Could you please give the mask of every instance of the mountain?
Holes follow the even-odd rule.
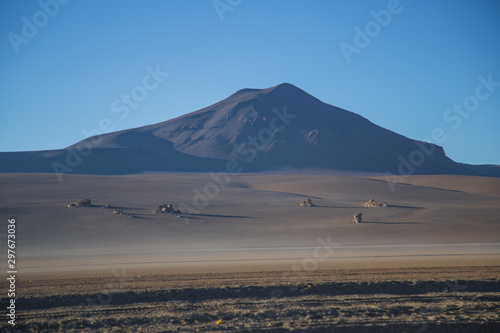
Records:
[[[243,89],[223,100],[206,108],[157,124],[91,137],[61,150],[30,152],[0,153],[0,172],[44,172],[92,174],[121,174],[169,171],[197,171],[278,172],[282,171],[297,172],[326,172],[335,171],[388,172],[401,175],[412,174],[452,174],[481,175],[481,168],[474,169],[464,164],[457,163],[447,157],[440,146],[410,139],[376,125],[357,114],[326,104],[293,85],[285,83],[266,89]]]

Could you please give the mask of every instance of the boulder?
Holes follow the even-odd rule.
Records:
[[[82,199],[78,201],[67,205],[68,208],[79,207],[91,207],[92,205],[91,200],[89,199]]]
[[[311,207],[315,206],[312,201],[313,200],[309,198],[305,200],[301,203],[300,204],[301,207]]]
[[[164,204],[160,206],[155,210],[155,213],[159,213],[174,214],[178,214],[182,213],[178,210],[176,210],[174,209],[172,204]]]
[[[359,214],[355,214],[352,222],[356,224],[358,223],[362,223],[362,213],[357,213]]]
[[[385,202],[377,201],[373,200],[375,199],[370,199],[370,200],[364,203],[363,206],[364,207],[387,207],[387,205]]]

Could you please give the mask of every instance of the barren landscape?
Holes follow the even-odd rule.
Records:
[[[304,332],[367,333],[500,332],[500,87],[500,10],[499,1],[285,1],[212,0],[208,1],[130,1],[6,0],[1,2],[2,53],[0,143],[0,268],[4,271],[0,283],[0,332],[102,332]]]
[[[192,199],[216,182],[210,174],[158,174],[122,176],[65,175],[63,183],[53,174],[1,174],[1,215],[17,218],[18,277],[17,288],[18,323],[14,329],[24,331],[123,331],[208,331],[244,330],[255,331],[405,331],[410,332],[497,331],[499,327],[500,274],[500,229],[497,213],[500,196],[500,179],[468,176],[422,176],[405,177],[405,183],[390,185],[380,176],[234,174],[198,203]],[[181,208],[182,214],[160,214],[153,212],[159,205],[172,203],[175,209]],[[91,199],[93,206],[70,208],[65,206],[83,198]],[[388,203],[386,207],[363,207],[363,203],[372,198]],[[353,214],[362,212],[363,223],[351,224]],[[310,197],[315,207],[300,207],[299,203]],[[114,209],[122,209],[124,214],[113,214]],[[112,209],[102,208],[109,203]]]

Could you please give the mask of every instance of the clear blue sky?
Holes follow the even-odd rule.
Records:
[[[211,0],[134,1],[123,0],[107,1],[74,0],[55,8],[54,0],[28,1],[0,1],[1,63],[0,90],[0,151],[41,150],[63,148],[85,138],[83,130],[98,129],[100,120],[108,118],[116,131],[167,120],[212,104],[243,88],[265,88],[284,82],[292,83],[327,103],[353,111],[386,128],[414,139],[429,139],[433,130],[440,128],[446,138],[441,144],[449,157],[459,162],[479,164],[500,164],[500,86],[479,87],[480,100],[475,96],[480,76],[500,83],[500,1],[401,0],[398,8],[392,1],[274,0],[219,0],[220,11],[227,9],[220,16]],[[142,84],[148,67],[157,67],[170,74],[122,119],[112,109],[113,102]],[[357,39],[358,53],[352,53],[348,64],[340,46],[342,42],[355,46],[356,27],[363,31],[369,28],[370,43]],[[371,11],[378,12],[389,7],[393,10],[390,22],[375,23]],[[472,111],[461,114],[448,109],[465,101]],[[51,15],[41,12],[43,3]],[[28,29],[35,23],[37,31]]]

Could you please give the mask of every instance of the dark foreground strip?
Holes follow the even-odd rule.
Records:
[[[191,288],[145,291],[130,291],[90,294],[75,294],[32,297],[21,297],[16,300],[16,307],[24,310],[39,309],[73,306],[85,306],[88,299],[107,300],[106,305],[122,305],[126,304],[174,301],[194,301],[217,300],[245,298],[270,299],[276,297],[293,297],[309,295],[326,295],[331,296],[354,295],[374,295],[378,294],[399,295],[419,295],[427,293],[470,292],[500,292],[500,279],[491,279],[482,281],[472,280],[438,281],[376,282],[320,283],[316,284],[294,285],[257,286],[237,287]],[[2,304],[7,304],[7,299],[2,298]]]

